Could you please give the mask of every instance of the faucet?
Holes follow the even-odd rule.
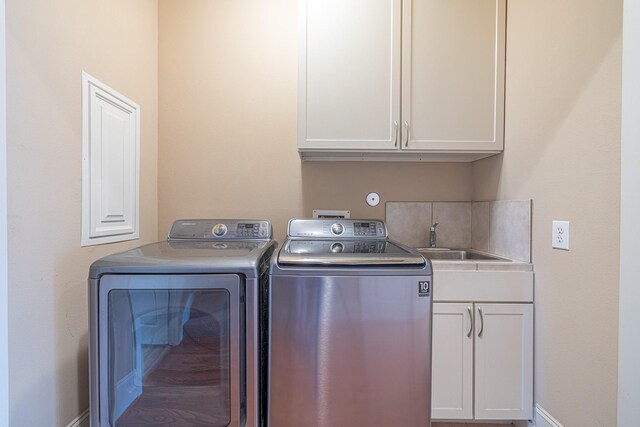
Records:
[[[436,227],[440,224],[436,222],[431,225],[430,229],[429,240],[429,247],[432,248],[436,248]]]

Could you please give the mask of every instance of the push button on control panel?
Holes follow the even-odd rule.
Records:
[[[236,227],[235,235],[238,237],[257,238],[262,238],[267,237],[268,230],[266,224],[256,223],[238,223]]]

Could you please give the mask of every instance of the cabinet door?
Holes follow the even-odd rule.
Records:
[[[397,127],[400,117],[400,82],[401,0],[299,0],[300,37],[299,56],[298,150],[328,149],[335,150],[397,150],[399,144]]]
[[[473,375],[473,337],[472,304],[448,303],[433,303],[432,375],[432,419],[472,419]]]
[[[532,419],[533,397],[533,304],[476,304],[475,319],[476,330],[475,347],[475,419],[481,420],[524,419]]]
[[[478,151],[503,150],[505,39],[506,17],[506,0],[403,0],[403,69],[402,150]]]

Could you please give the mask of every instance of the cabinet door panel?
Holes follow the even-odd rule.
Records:
[[[394,122],[399,122],[400,110],[400,14],[401,0],[301,0],[299,4],[300,10],[300,35],[298,127],[298,145],[301,150],[316,149],[355,150],[395,150],[397,134]]]
[[[470,304],[433,303],[432,379],[432,419],[472,419],[473,415],[472,395],[473,391],[473,327],[470,312],[474,306]]]
[[[475,317],[476,330],[475,347],[475,420],[494,420],[531,419],[533,403],[533,304],[476,304]]]
[[[505,24],[506,0],[405,0],[403,16],[403,121],[408,127],[403,126],[403,150],[502,150],[503,142]]]

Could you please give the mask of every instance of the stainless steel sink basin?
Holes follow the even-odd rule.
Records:
[[[431,248],[417,248],[418,251],[426,258],[433,260],[471,260],[494,261],[510,262],[510,260],[496,256],[485,254],[474,250],[468,249]]]

